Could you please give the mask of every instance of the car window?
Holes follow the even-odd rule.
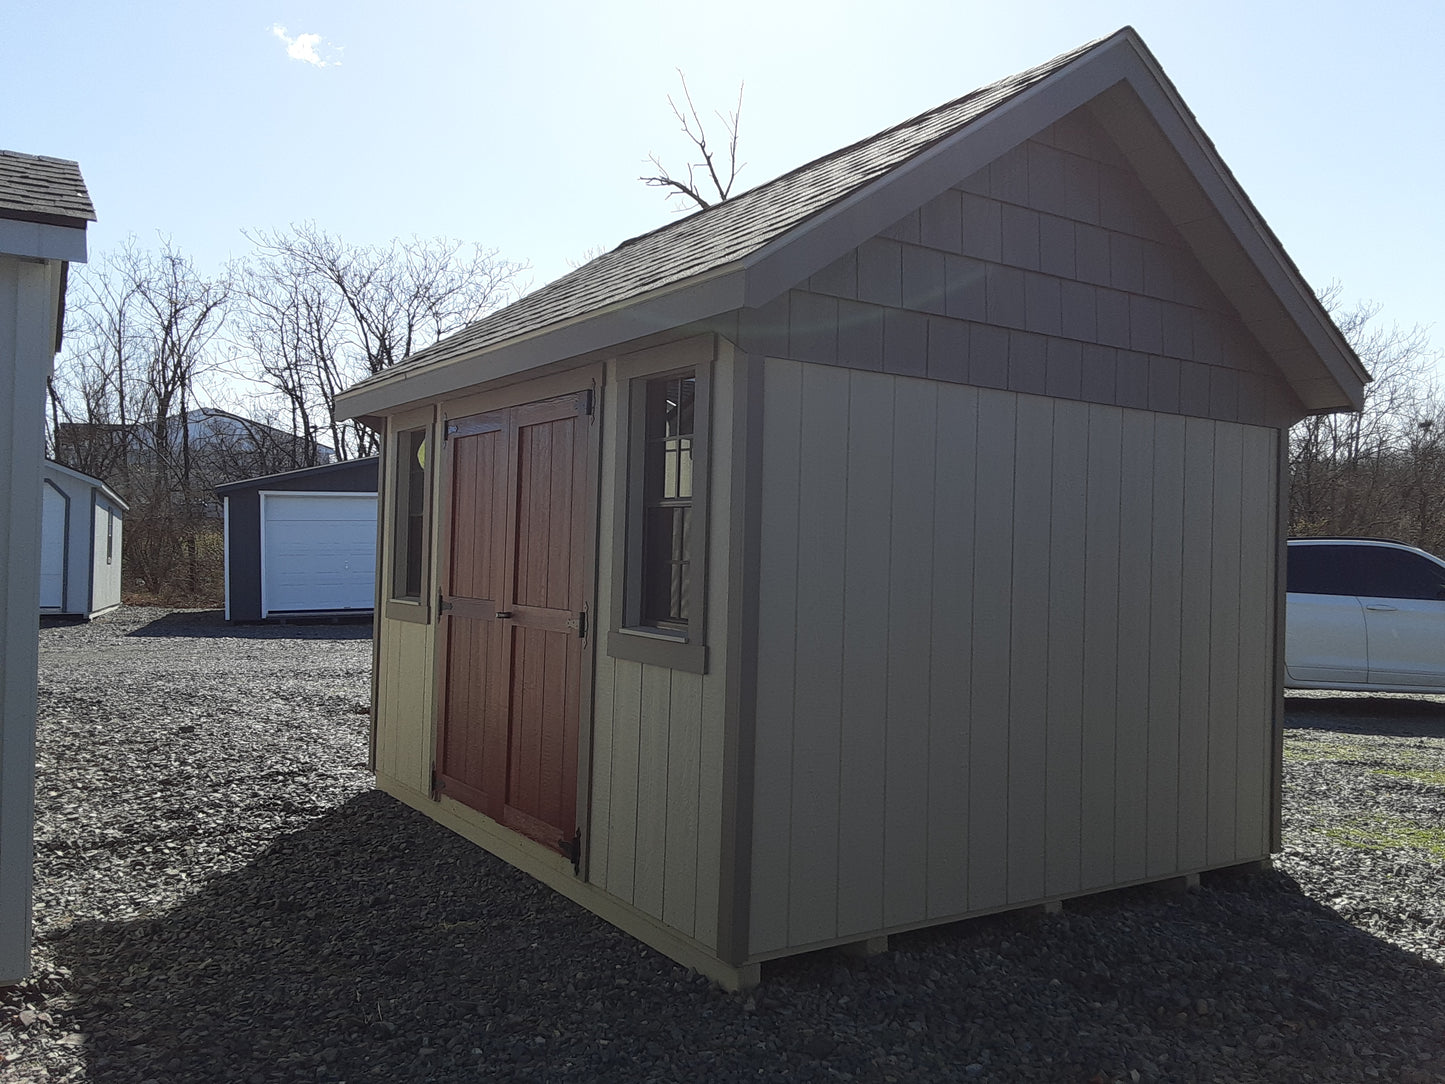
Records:
[[[1445,599],[1445,568],[1417,554],[1386,548],[1372,547],[1367,549],[1365,584],[1367,588],[1359,594],[1379,597],[1434,600]]]
[[[1365,586],[1364,565],[1360,555],[1365,547],[1328,545],[1290,545],[1287,550],[1287,588],[1289,592],[1332,595],[1366,595]]]

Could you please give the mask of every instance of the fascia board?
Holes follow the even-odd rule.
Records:
[[[960,130],[763,247],[743,261],[749,274],[745,304],[759,308],[967,177],[1130,75],[1126,31],[968,124]]]
[[[0,217],[0,252],[26,258],[84,263],[87,258],[86,232],[83,223],[80,229]]]
[[[702,320],[741,306],[746,273],[735,265],[705,278],[684,283],[652,296],[624,302],[565,323],[547,327],[531,335],[506,341],[471,355],[439,361],[414,371],[398,371],[388,379],[351,388],[337,397],[334,411],[338,420],[390,413],[402,405],[435,399],[457,391],[591,353]]]

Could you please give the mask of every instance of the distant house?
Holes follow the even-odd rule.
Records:
[[[306,617],[369,614],[374,610],[376,571],[377,458],[371,457],[230,483],[216,489],[224,507],[225,615],[228,621],[255,621]]]
[[[1130,28],[937,108],[613,251],[345,392],[337,410],[383,433],[381,563],[373,744],[378,785],[669,955],[734,987],[754,982],[764,961],[839,944],[877,947],[897,931],[1267,859],[1278,839],[1287,429],[1305,414],[1358,409],[1367,374],[1142,41]]]
[[[129,506],[101,481],[48,460],[43,466],[40,590],[40,612],[90,619],[120,606],[124,516]]]
[[[31,927],[34,753],[37,659],[36,612],[39,606],[44,396],[60,341],[68,265],[86,260],[86,225],[97,217],[77,165],[72,161],[0,151],[0,730],[0,985],[16,982],[28,974]]]

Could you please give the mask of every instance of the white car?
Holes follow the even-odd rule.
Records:
[[[1354,538],[1289,539],[1288,554],[1286,637],[1286,687],[1405,692],[1445,693],[1445,561],[1417,548],[1392,541]]]

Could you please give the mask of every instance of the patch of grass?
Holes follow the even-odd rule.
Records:
[[[1389,850],[1403,848],[1422,850],[1438,860],[1445,861],[1445,828],[1427,828],[1401,818],[1383,817],[1369,820],[1361,820],[1325,828],[1324,835],[1333,842],[1346,847],[1369,850]]]
[[[1363,751],[1360,746],[1345,743],[1287,737],[1284,747],[1284,758],[1288,760],[1313,762],[1353,760],[1359,758]]]
[[[1445,770],[1426,770],[1374,769],[1372,773],[1422,783],[1429,785],[1445,787]]]

